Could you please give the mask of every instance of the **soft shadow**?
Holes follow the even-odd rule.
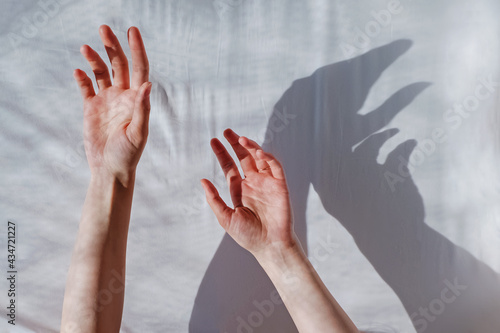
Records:
[[[429,84],[422,82],[409,85],[396,92],[377,109],[365,115],[358,114],[371,88],[386,68],[411,47],[411,41],[400,40],[368,52],[356,58],[322,67],[308,77],[296,80],[277,103],[268,124],[264,148],[277,156],[284,166],[291,195],[296,233],[306,249],[306,205],[310,183],[319,195],[326,211],[340,221],[354,238],[359,248],[380,275],[396,293],[419,332],[500,332],[500,291],[497,274],[487,266],[431,228],[424,223],[425,213],[422,199],[405,165],[416,143],[412,140],[403,143],[391,152],[383,165],[376,162],[380,147],[398,131],[393,129],[375,133],[389,124],[393,117],[411,103]],[[195,302],[190,323],[190,332],[298,332],[284,306],[271,301],[274,287],[253,257],[225,235],[202,281]],[[405,175],[403,182],[390,183],[391,175]]]

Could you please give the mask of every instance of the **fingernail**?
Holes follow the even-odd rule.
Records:
[[[109,28],[110,30],[109,26],[108,26],[104,24],[99,27],[99,32],[101,33],[105,33],[105,30]]]
[[[76,78],[78,78],[80,76],[80,72],[79,72],[80,70],[79,69],[75,69],[73,72],[73,76]]]
[[[226,128],[223,133],[224,135],[228,134],[229,135],[237,135],[236,132],[235,132],[230,128]]]

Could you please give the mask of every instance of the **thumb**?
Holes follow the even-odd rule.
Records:
[[[229,226],[229,222],[231,218],[232,210],[233,209],[229,208],[220,196],[216,188],[210,181],[206,179],[202,179],[201,184],[205,191],[206,199],[217,218],[221,226],[226,230]]]
[[[132,119],[127,129],[129,138],[134,146],[139,147],[145,143],[147,139],[148,134],[149,118],[151,106],[150,105],[150,95],[152,86],[152,82],[146,82],[141,85],[135,98],[134,108],[133,112]]]

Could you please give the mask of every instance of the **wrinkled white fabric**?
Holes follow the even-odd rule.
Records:
[[[199,178],[210,178],[228,201],[224,178],[208,143],[212,137],[222,138],[222,131],[228,127],[263,144],[284,163],[291,192],[296,230],[325,284],[360,328],[373,332],[500,332],[500,287],[497,273],[500,269],[499,146],[499,3],[493,0],[465,1],[383,0],[341,1],[230,0],[136,1],[6,0],[1,4],[0,93],[0,240],[1,258],[6,258],[7,220],[17,223],[17,326],[8,325],[5,313],[0,322],[1,332],[58,332],[67,271],[90,174],[82,146],[82,102],[71,72],[78,67],[92,74],[78,48],[87,43],[106,56],[98,35],[99,24],[110,24],[129,55],[125,34],[131,24],[140,28],[151,64],[152,104],[149,140],[138,168],[127,254],[127,283],[121,332],[294,332],[295,328],[282,305],[271,302],[272,286],[252,257],[225,235],[205,201]],[[8,287],[5,278],[0,291],[0,307],[6,312]],[[396,127],[399,133],[371,134]],[[1,270],[7,272],[7,261],[2,259]],[[409,170],[404,166],[410,153]]]

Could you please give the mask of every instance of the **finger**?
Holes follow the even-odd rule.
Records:
[[[130,85],[128,61],[125,55],[117,38],[109,26],[105,25],[102,25],[99,30],[100,36],[110,60],[113,73],[113,83],[116,87],[124,89],[128,89]]]
[[[89,78],[85,72],[79,69],[76,69],[73,74],[74,77],[80,89],[81,94],[84,99],[87,99],[95,96],[95,92],[92,83],[91,79]]]
[[[401,173],[409,173],[409,160],[411,155],[413,151],[417,145],[417,141],[412,139],[413,140],[408,140],[398,145],[392,152],[388,154],[385,164],[386,167],[391,170],[396,170]]]
[[[252,154],[252,157],[256,158],[255,152],[258,150],[263,148],[254,141],[246,137],[242,136],[240,136],[238,140],[238,141],[240,144],[242,146],[248,151]]]
[[[83,45],[80,49],[81,53],[89,63],[93,72],[95,76],[98,88],[101,90],[111,86],[111,80],[109,74],[108,67],[102,59],[97,52],[87,45]]]
[[[213,138],[210,143],[213,151],[216,156],[225,176],[229,183],[229,179],[241,179],[241,176],[238,170],[237,166],[232,158],[222,143],[217,139]]]
[[[268,173],[272,175],[272,171],[270,165],[267,163],[268,162],[262,159],[259,159],[259,161],[256,161],[258,168],[258,172],[261,173]]]
[[[147,139],[148,133],[149,120],[150,110],[150,94],[152,85],[149,81],[140,87],[135,99],[134,109],[131,122],[127,128],[128,133],[130,142],[137,148],[145,145]]]
[[[285,178],[285,174],[281,164],[272,154],[264,152],[263,150],[257,150],[257,156],[261,159],[265,160],[269,166],[271,170],[272,175],[274,178],[284,180]]]
[[[256,167],[259,172],[266,171],[271,172],[270,167],[266,161],[262,159],[257,156],[257,150],[262,150],[261,146],[260,146],[254,141],[242,136],[240,136],[238,141],[244,148],[248,150],[254,159],[255,161]]]
[[[257,167],[254,159],[248,150],[242,146],[239,142],[239,136],[235,132],[230,129],[226,129],[224,132],[224,136],[231,145],[234,151],[240,162],[242,169],[245,174],[248,174],[252,172],[257,172]]]
[[[224,173],[227,182],[229,187],[231,197],[234,207],[242,206],[242,201],[241,184],[242,178],[238,170],[237,166],[232,158],[229,154],[224,146],[218,139],[214,138],[210,142],[212,149],[215,154]]]
[[[258,149],[262,150],[262,147],[258,144],[255,141],[243,136],[240,136],[239,141],[239,143],[243,145],[247,150],[253,149],[254,150],[258,150]]]
[[[364,54],[350,60],[346,66],[350,69],[358,71],[362,77],[363,84],[360,85],[357,97],[361,103],[365,100],[368,94],[375,83],[380,77],[384,71],[400,57],[409,50],[413,43],[411,40],[400,40],[391,43],[371,50]],[[337,66],[332,66],[331,71],[336,70]],[[360,108],[352,108],[355,113]]]
[[[365,140],[354,150],[353,155],[359,158],[366,159],[376,160],[379,154],[380,149],[388,139],[399,133],[398,129],[393,128],[374,134],[370,136]]]
[[[201,182],[202,187],[204,188],[206,199],[220,224],[226,231],[228,227],[231,216],[233,210],[227,206],[212,183],[206,179],[202,179]]]
[[[149,64],[146,52],[142,38],[138,28],[132,26],[128,31],[128,36],[129,46],[131,51],[132,61],[132,72],[131,87],[134,89],[138,89],[141,85],[149,80]]]

